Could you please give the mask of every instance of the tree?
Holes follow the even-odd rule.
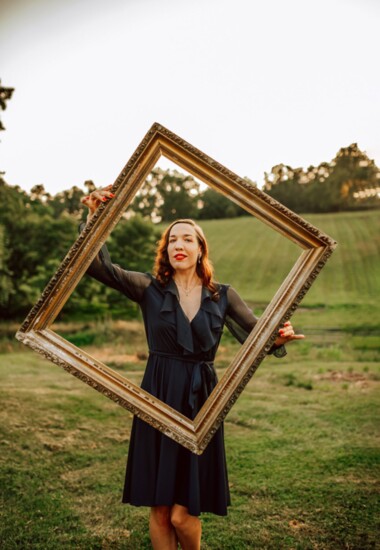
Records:
[[[361,151],[356,143],[341,149],[330,163],[323,162],[318,167],[311,166],[305,170],[301,168],[294,169],[282,164],[274,166],[270,173],[265,173],[264,191],[293,210],[299,212],[326,212],[375,207],[379,206],[380,184],[380,172],[373,160],[369,159],[365,152]]]
[[[72,186],[69,190],[65,190],[56,194],[52,197],[49,197],[47,201],[47,205],[52,211],[56,217],[59,216],[65,212],[72,215],[79,220],[81,217],[83,212],[83,208],[80,201],[83,196],[83,190],[76,186]]]
[[[224,195],[208,187],[200,196],[200,198],[202,205],[198,212],[198,219],[212,219],[231,218],[244,215],[247,215],[247,212]]]
[[[149,217],[152,221],[156,222],[160,221],[169,222],[179,218],[187,218],[196,217],[197,213],[197,204],[199,192],[199,184],[192,176],[182,174],[175,170],[163,170],[157,167],[151,173],[138,193],[132,204],[132,210],[139,213],[144,217]]]
[[[49,200],[45,200],[45,191],[43,186],[35,186],[30,195],[19,188],[6,184],[0,177],[0,315],[2,319],[23,318],[31,308],[78,236],[78,221],[84,210],[80,203],[69,190],[57,195],[70,199],[67,206],[59,211],[54,209]],[[136,216],[128,222],[122,219],[109,238],[109,247],[113,260],[132,270],[145,271],[151,270],[158,233],[153,223]],[[137,307],[126,300],[120,300],[120,295],[111,289],[104,287],[100,288],[99,283],[88,277],[84,277],[65,306],[60,318],[97,316],[117,311],[128,317],[137,315]]]
[[[380,189],[380,172],[373,160],[369,159],[367,155],[361,151],[356,143],[354,143],[347,147],[341,148],[331,163],[332,169],[325,182],[331,196],[333,210],[347,210],[360,207],[379,205],[378,196]]]
[[[10,100],[13,94],[14,90],[14,88],[5,87],[1,85],[1,79],[0,82],[0,108],[1,110],[5,110],[7,106],[7,101]],[[5,128],[0,119],[0,130],[5,130]]]
[[[4,226],[0,224],[0,309],[2,304],[7,304],[9,301],[11,295],[14,291],[12,276],[12,272],[8,268],[8,263],[10,252],[8,239],[6,237],[6,231]]]
[[[155,253],[156,244],[160,237],[160,232],[154,224],[149,220],[143,219],[141,215],[137,215],[128,220],[122,218],[117,225],[110,236],[107,245],[114,263],[118,263],[122,266],[126,266],[131,270],[146,272],[152,270]]]

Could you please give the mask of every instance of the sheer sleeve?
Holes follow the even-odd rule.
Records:
[[[152,280],[148,274],[139,272],[125,270],[118,265],[112,263],[107,247],[104,244],[101,249],[88,268],[86,273],[95,279],[108,286],[124,294],[131,300],[139,303],[142,299],[145,289],[151,284]],[[79,227],[82,229],[84,224]]]
[[[244,342],[256,324],[258,320],[246,303],[241,298],[237,292],[230,286],[227,290],[227,296],[228,304],[225,322],[226,326],[233,335],[240,343]],[[273,345],[268,354],[273,354],[277,357],[282,357],[286,355],[286,351],[285,346],[277,346]]]
[[[226,315],[226,325],[230,331],[237,339],[241,344],[245,341],[249,333],[251,332],[258,320],[246,303],[244,302],[234,288],[230,287],[227,290],[227,295],[228,305]]]

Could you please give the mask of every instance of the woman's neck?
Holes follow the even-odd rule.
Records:
[[[200,279],[195,270],[187,272],[178,272],[177,270],[173,276],[174,282],[186,291],[202,283],[201,279]]]

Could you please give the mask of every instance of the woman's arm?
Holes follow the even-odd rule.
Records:
[[[233,287],[229,287],[227,290],[227,297],[228,303],[227,312],[227,316],[233,320],[240,328],[242,332],[242,335],[245,334],[244,340],[252,330],[259,319],[254,315],[252,311],[248,306],[241,298]]]
[[[145,290],[151,283],[151,279],[148,274],[125,270],[116,264],[112,263],[107,247],[104,244],[101,249],[90,265],[86,273],[97,280],[110,287],[124,294],[133,301],[141,302]],[[93,192],[88,196],[82,199],[82,203],[89,207],[89,211],[87,223],[96,211],[99,205],[114,196],[110,191],[111,186]],[[85,225],[84,223],[80,227],[81,231]]]
[[[227,309],[226,324],[231,332],[240,342],[244,342],[250,332],[251,332],[258,320],[246,303],[241,298],[237,292],[230,286],[227,291],[228,307]],[[290,322],[288,320],[279,331],[279,334],[274,343],[269,353],[273,353],[276,357],[283,357],[286,353],[284,344],[297,339],[303,339],[305,335],[296,335]]]

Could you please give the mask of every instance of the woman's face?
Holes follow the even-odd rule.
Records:
[[[173,226],[169,235],[167,250],[170,264],[174,270],[187,270],[196,266],[199,254],[201,254],[201,248],[199,244],[195,229],[192,225],[185,223],[178,223]]]

